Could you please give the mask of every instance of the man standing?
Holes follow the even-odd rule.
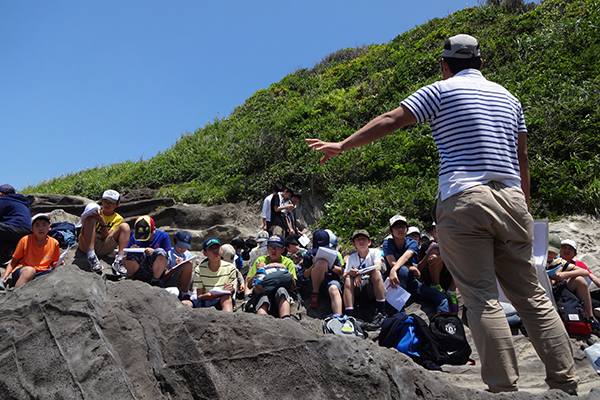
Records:
[[[24,236],[32,233],[31,228],[30,202],[25,196],[16,193],[15,188],[7,183],[0,186],[0,263],[5,263],[11,260],[13,254],[20,239]]]
[[[533,219],[529,213],[529,173],[525,122],[520,102],[501,86],[485,79],[480,71],[482,64],[478,40],[462,33],[446,40],[440,62],[444,79],[422,88],[402,102],[399,108],[377,117],[351,136],[337,144],[307,138],[308,146],[324,153],[321,163],[343,151],[369,143],[412,123],[428,121],[439,153],[439,183],[436,213],[441,255],[457,284],[467,307],[470,326],[482,364],[481,375],[491,392],[516,391],[518,376],[517,360],[509,327],[498,300],[496,278],[523,320],[532,343],[546,367],[548,386],[576,394],[577,379],[570,342],[561,321],[537,279],[532,247],[533,233]]]

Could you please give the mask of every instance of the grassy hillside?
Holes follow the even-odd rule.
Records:
[[[494,6],[468,8],[441,19],[435,19],[400,35],[387,44],[341,50],[328,56],[312,68],[298,70],[266,89],[257,92],[227,118],[217,120],[192,134],[182,136],[175,145],[147,161],[127,162],[91,169],[50,180],[24,191],[72,194],[96,198],[106,189],[155,188],[179,201],[208,204],[262,199],[277,181],[300,189],[325,193],[329,199],[326,216],[321,222],[346,237],[354,228],[366,228],[375,233],[385,231],[387,218],[396,213],[404,214],[414,221],[427,222],[437,186],[437,155],[428,124],[418,124],[401,130],[375,143],[345,153],[322,166],[318,164],[319,155],[308,150],[303,138],[317,137],[327,140],[339,140],[352,133],[374,117],[398,106],[401,100],[421,86],[442,79],[438,61],[445,38],[460,33],[471,34],[481,40],[485,77],[503,85],[522,101],[529,130],[529,148],[532,183],[532,210],[536,217],[551,217],[578,212],[594,212],[600,205],[600,128],[599,100],[600,96],[600,2],[591,0],[548,0],[528,13]]]

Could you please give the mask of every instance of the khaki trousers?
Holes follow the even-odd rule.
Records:
[[[518,367],[509,326],[498,300],[497,279],[505,294],[519,313],[534,347],[546,368],[546,382],[550,387],[570,392],[576,390],[578,381],[570,342],[561,320],[537,279],[532,243],[533,239],[533,219],[529,213],[522,191],[496,182],[492,182],[465,190],[438,203],[436,209],[438,238],[442,258],[453,276],[468,310],[469,325],[480,357],[482,378],[492,392],[517,391]]]

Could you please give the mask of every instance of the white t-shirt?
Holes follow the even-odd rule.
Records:
[[[350,255],[347,261],[345,268],[345,273],[347,273],[352,269],[356,269],[360,270],[377,264],[381,266],[381,251],[378,249],[370,248],[368,254],[364,259],[360,257],[358,251]],[[370,276],[366,274],[362,277],[364,278]]]

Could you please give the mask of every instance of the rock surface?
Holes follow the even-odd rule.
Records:
[[[140,282],[124,281],[112,282],[85,271],[87,264],[84,254],[71,249],[66,259],[67,264],[51,274],[0,295],[0,398],[183,398],[329,398],[334,397],[475,399],[491,397],[480,378],[479,359],[467,327],[467,335],[473,349],[476,366],[443,366],[444,372],[427,372],[399,352],[377,346],[377,333],[372,333],[368,340],[348,340],[323,335],[320,318],[330,311],[326,306],[316,310],[301,308],[301,321],[283,321],[238,312],[231,314],[210,310],[191,310],[180,304],[175,296]],[[155,218],[158,227],[174,235],[177,230],[186,229],[193,234],[193,252],[198,255],[203,238],[216,236],[226,243],[235,236],[252,237],[261,227],[260,204],[231,204],[209,207],[198,205],[159,203],[152,199],[152,193],[142,191],[124,195],[122,206],[131,205],[126,220],[132,225],[135,216],[148,212]],[[520,334],[513,337],[519,361],[521,392],[499,396],[508,399],[560,399],[569,397],[560,392],[547,390],[543,365],[526,337]],[[600,277],[600,222],[593,216],[581,216],[550,223],[550,232],[576,241],[580,248],[578,256]],[[50,212],[54,221],[78,222],[81,211],[92,200],[67,196],[34,195],[32,212]],[[593,370],[580,347],[583,342],[571,340],[580,378],[579,395],[589,399],[600,398],[600,378]],[[300,215],[304,224],[312,223],[319,218],[320,199],[303,199]],[[406,310],[426,316],[432,312],[412,303]],[[101,260],[109,273],[112,259],[108,257]]]
[[[63,266],[53,273],[7,293],[0,300],[0,383],[2,398],[119,399],[231,399],[235,398],[266,399],[386,398],[403,399],[484,399],[492,397],[489,393],[452,385],[455,375],[425,371],[396,350],[381,348],[369,340],[347,339],[315,332],[310,321],[283,321],[239,312],[230,314],[210,309],[191,309],[181,304],[174,295],[140,282],[129,281],[111,282],[73,266]],[[557,391],[550,391],[539,395],[521,392],[500,396],[505,399],[563,399],[569,396]],[[581,398],[596,399],[600,392],[594,391]]]

